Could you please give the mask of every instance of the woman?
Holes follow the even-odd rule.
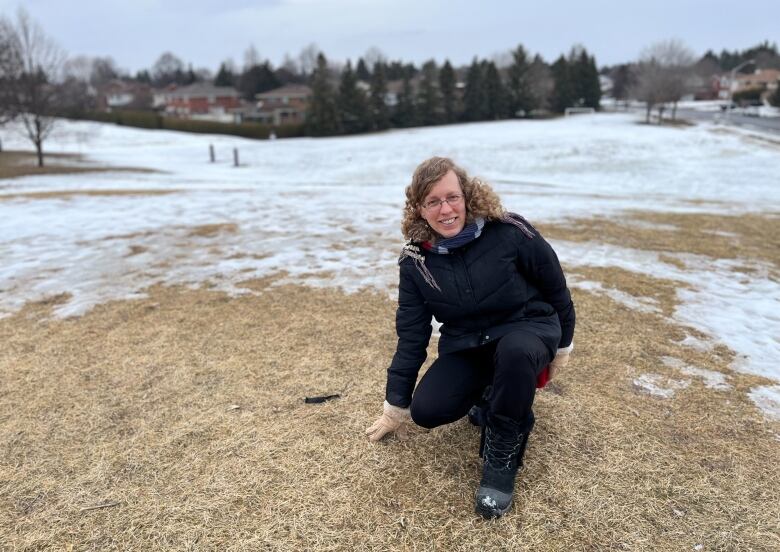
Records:
[[[486,518],[499,517],[511,507],[515,480],[534,421],[532,408],[537,379],[549,364],[550,378],[568,363],[576,314],[557,255],[539,233],[522,217],[505,211],[494,191],[446,158],[433,157],[418,166],[407,189],[402,230],[408,241],[400,257],[399,297],[396,318],[398,345],[388,372],[383,414],[366,432],[373,443],[392,433],[403,439],[409,420],[428,429],[456,421],[468,413],[473,422],[483,426],[480,454],[483,459],[483,474],[476,496],[476,510]],[[426,357],[433,315],[441,324],[438,357],[415,388],[418,372]]]

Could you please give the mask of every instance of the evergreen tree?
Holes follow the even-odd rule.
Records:
[[[317,57],[317,65],[313,72],[311,81],[312,95],[306,120],[307,134],[314,136],[325,136],[339,134],[341,130],[341,123],[334,93],[331,87],[329,69],[324,54],[319,53]]]
[[[538,53],[530,64],[529,73],[529,80],[531,84],[532,104],[534,110],[546,110],[550,109],[554,86],[551,68]]]
[[[140,70],[136,73],[135,80],[140,83],[151,84],[152,80],[149,71],[144,69],[145,70]]]
[[[419,125],[416,114],[415,95],[411,82],[412,72],[406,67],[402,77],[402,87],[398,97],[398,101],[395,107],[393,118],[393,123],[399,127],[409,127]]]
[[[552,65],[552,73],[554,84],[551,102],[551,107],[553,111],[560,113],[564,112],[567,107],[572,107],[576,101],[574,88],[571,79],[569,63],[562,54]]]
[[[347,60],[347,64],[341,75],[337,104],[341,120],[341,125],[343,130],[346,134],[350,134],[364,132],[370,125],[366,100],[364,93],[357,85],[357,78],[356,74],[352,69],[351,62]]]
[[[404,64],[402,61],[398,60],[386,64],[386,77],[388,81],[399,80],[403,78],[405,70],[410,65],[413,69],[415,73],[416,71],[414,68],[413,64]]]
[[[588,55],[587,51],[583,48],[573,48],[569,57],[569,66],[570,74],[573,90],[573,96],[578,106],[591,107],[595,109],[599,108],[601,93],[599,77],[594,57]]]
[[[612,96],[617,100],[628,100],[629,89],[637,82],[629,64],[620,64],[612,70],[610,75],[612,79]]]
[[[510,116],[526,116],[537,107],[533,92],[533,86],[531,70],[531,65],[528,59],[528,54],[523,46],[520,45],[512,52],[513,62],[508,71],[509,83],[508,90],[510,110]]]
[[[487,116],[489,108],[486,88],[481,65],[475,57],[467,72],[464,93],[464,109],[462,117],[467,121],[473,121],[484,120]]]
[[[250,101],[254,100],[256,94],[271,90],[280,86],[280,83],[271,67],[270,62],[266,61],[264,63],[248,67],[242,74],[239,80],[238,88],[244,98]]]
[[[437,68],[434,60],[430,60],[422,65],[420,84],[417,97],[417,107],[421,124],[426,125],[435,125],[442,123],[441,102],[440,93],[437,84]]]
[[[441,95],[445,123],[451,123],[455,121],[457,117],[457,110],[455,90],[456,84],[456,75],[448,59],[446,60],[439,73],[439,88]]]
[[[505,88],[495,63],[485,61],[484,64],[484,73],[485,87],[487,99],[487,109],[486,118],[492,120],[496,120],[506,118],[508,111],[508,100]]]
[[[372,75],[369,104],[371,125],[372,129],[377,130],[383,130],[388,128],[390,124],[389,110],[385,99],[387,95],[387,85],[384,66],[382,62],[377,62],[374,66]]]
[[[214,85],[219,87],[230,86],[234,86],[234,75],[232,71],[227,67],[225,63],[222,63],[217,74],[214,81]]]
[[[183,84],[188,85],[195,83],[197,80],[197,78],[191,64],[190,64],[187,71],[184,73],[183,80]]]
[[[358,61],[356,68],[356,75],[357,79],[367,82],[369,82],[371,78],[371,74],[367,67],[365,61],[361,56]]]

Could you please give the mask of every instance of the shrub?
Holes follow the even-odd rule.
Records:
[[[743,104],[747,103],[758,102],[763,92],[763,88],[751,88],[744,90],[740,91],[733,94],[732,99],[735,102],[739,104]]]
[[[195,133],[224,134],[257,139],[268,139],[272,129],[278,138],[284,138],[304,136],[304,126],[300,124],[291,124],[273,128],[268,125],[250,122],[238,123],[223,123],[219,122],[169,117],[165,117],[157,113],[148,111],[125,111],[103,112],[92,111],[73,118],[97,121],[133,127],[152,129],[162,129]]]

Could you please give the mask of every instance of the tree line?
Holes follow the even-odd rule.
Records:
[[[314,136],[346,134],[416,126],[425,126],[461,122],[497,120],[518,117],[528,117],[542,113],[559,113],[572,106],[598,108],[601,94],[595,58],[582,47],[574,47],[566,57],[562,55],[550,66],[538,54],[533,57],[520,45],[510,52],[506,63],[500,64],[493,60],[475,58],[469,66],[456,68],[447,60],[440,66],[433,59],[423,63],[419,70],[410,64],[394,67],[381,59],[377,60],[369,70],[360,58],[356,70],[349,61],[340,71],[329,64],[324,53],[318,54],[316,67],[311,76],[312,100],[307,119],[307,131]]]
[[[170,52],[164,52],[149,69],[142,69],[132,76],[120,69],[110,57],[77,57],[69,59],[22,9],[14,21],[0,16],[0,125],[13,119],[19,120],[38,153],[39,165],[43,165],[43,144],[57,116],[75,116],[96,108],[94,91],[116,79],[146,85],[147,97],[139,94],[130,109],[151,109],[150,88],[206,82],[236,88],[245,100],[254,102],[256,95],[286,84],[306,84],[313,90],[304,133],[314,136],[349,134],[408,127],[541,116],[559,113],[572,106],[598,109],[601,101],[600,73],[613,81],[612,96],[618,100],[638,99],[646,104],[648,122],[652,108],[658,108],[660,120],[667,105],[671,105],[673,118],[677,101],[691,89],[691,74],[707,75],[727,71],[754,59],[756,67],[780,67],[780,58],[776,45],[766,42],[743,51],[708,52],[697,61],[691,51],[678,41],[659,42],[645,49],[637,62],[598,69],[595,58],[583,46],[576,46],[550,64],[538,54],[531,55],[523,45],[489,59],[474,58],[469,65],[454,67],[448,59],[441,64],[432,59],[420,65],[386,58],[377,48],[371,48],[354,63],[331,63],[314,43],[304,47],[296,58],[287,55],[278,67],[260,56],[253,45],[247,49],[241,69],[231,59],[222,62],[214,75],[209,69],[195,69]],[[771,101],[780,106],[780,88]]]

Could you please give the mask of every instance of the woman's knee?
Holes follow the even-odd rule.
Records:
[[[525,376],[535,378],[537,373],[550,361],[549,354],[543,346],[539,343],[523,339],[514,338],[511,334],[503,339],[496,349],[495,358],[496,367],[501,369],[510,371],[521,377]]]
[[[428,401],[421,400],[413,398],[410,408],[411,418],[416,425],[429,429],[431,429],[449,423],[453,422],[463,416],[449,409],[444,409],[440,406]]]
[[[430,429],[442,424],[438,422],[438,413],[431,409],[429,405],[422,401],[413,399],[410,408],[411,417],[414,423],[419,426]]]

